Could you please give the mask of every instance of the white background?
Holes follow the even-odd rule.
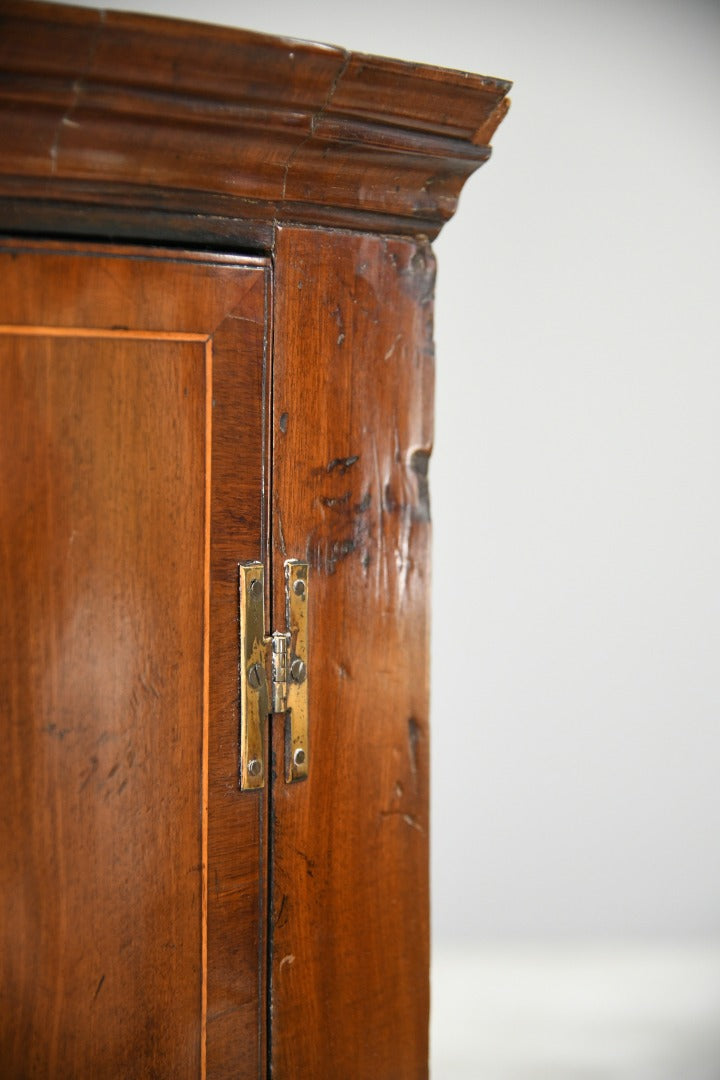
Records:
[[[494,157],[467,183],[458,214],[435,244],[440,266],[436,314],[438,364],[436,442],[431,475],[435,535],[433,681],[433,901],[435,941],[706,937],[720,934],[720,681],[718,676],[720,531],[719,477],[720,355],[720,5],[710,2],[471,0],[374,0],[252,3],[248,0],[116,0],[111,6],[175,15],[341,44],[350,48],[515,79],[512,110],[496,136]]]

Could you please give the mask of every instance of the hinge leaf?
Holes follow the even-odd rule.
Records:
[[[307,563],[288,559],[285,563],[286,630],[265,635],[264,570],[261,562],[239,564],[240,722],[240,786],[242,790],[263,788],[265,781],[264,746],[264,723],[269,713],[286,714],[285,744],[286,758],[285,779],[289,783],[308,776],[308,636],[307,624],[309,568]]]
[[[290,640],[289,675],[287,688],[286,753],[286,779],[287,783],[307,778],[309,761],[308,728],[308,604],[309,569],[308,563],[290,559],[285,562],[286,604],[286,619]]]
[[[264,571],[262,563],[256,562],[239,565],[240,645],[240,786],[242,790],[262,788],[265,782],[264,751],[264,724],[269,711],[269,702],[266,663],[264,589]]]

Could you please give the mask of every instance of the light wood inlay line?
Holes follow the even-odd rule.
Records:
[[[0,325],[0,334],[46,337],[110,338],[132,340],[165,340],[175,342],[198,342],[207,343],[210,339],[209,334],[203,334],[183,332],[152,331],[99,328],[75,327],[56,327],[9,325]]]
[[[206,402],[205,445],[205,541],[204,564],[204,620],[203,643],[203,725],[202,748],[202,912],[201,957],[202,982],[201,1019],[201,1079],[205,1080],[207,1064],[207,941],[208,907],[208,814],[209,792],[209,720],[210,698],[210,626],[211,550],[212,410],[213,388],[212,365],[213,357],[211,339],[207,339],[205,346],[205,380]]]

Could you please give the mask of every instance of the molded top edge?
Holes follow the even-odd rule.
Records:
[[[22,179],[41,183],[43,197],[80,201],[91,185],[94,199],[120,193],[135,210],[144,212],[162,192],[163,208],[270,222],[282,220],[434,235],[454,211],[463,181],[489,157],[489,140],[507,110],[508,81],[426,65],[349,52],[337,47],[190,21],[22,0],[5,0],[0,13],[0,114],[6,132],[0,169],[0,195]]]

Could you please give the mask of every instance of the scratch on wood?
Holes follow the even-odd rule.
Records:
[[[311,118],[309,132],[292,150],[284,166],[282,188],[282,200],[286,200],[287,183],[291,167],[295,158],[301,149],[313,138],[317,124],[328,107],[340,80],[345,72],[350,61],[351,54],[343,49],[343,61],[331,85],[324,101],[319,109]]]
[[[295,960],[295,956],[292,954],[288,954],[281,959],[279,966],[279,973],[285,965],[292,965]]]
[[[82,792],[86,788],[99,766],[99,759],[94,754],[90,759],[90,765],[81,775],[83,776],[83,780],[78,791]]]
[[[389,349],[388,349],[384,355],[384,360],[389,360],[393,355],[398,344],[402,341],[403,335],[402,333],[398,333]]]
[[[337,323],[338,327],[337,345],[339,347],[343,345],[345,340],[345,326],[341,308],[337,305],[331,313]]]
[[[402,816],[405,823],[412,828],[416,829],[418,831],[423,835],[425,831],[423,828],[412,815],[406,813],[402,815]]]
[[[349,490],[339,496],[319,496],[320,503],[327,508],[334,509],[340,508],[349,502],[351,495],[351,491]]]
[[[281,927],[284,925],[283,920],[283,916],[287,900],[288,899],[287,894],[283,894],[280,905],[274,918],[273,923],[274,927]]]
[[[287,553],[280,512],[278,511],[276,516],[277,518],[277,526],[279,543],[282,554],[287,558]]]
[[[254,325],[262,325],[262,323],[256,318],[243,315],[232,312],[225,317],[235,321],[245,322]]]
[[[144,690],[149,694],[153,696],[157,699],[160,699],[161,695],[157,688],[155,686],[152,681],[147,680],[142,672],[139,677],[139,680]]]
[[[93,999],[93,1003],[97,999],[102,987],[105,980],[105,974],[103,974],[99,980]]]
[[[426,831],[413,815],[407,813],[398,808],[394,809],[385,809],[380,811],[380,818],[400,817],[405,824],[424,835]]]
[[[56,126],[49,150],[49,155],[52,174],[56,174],[61,138],[63,130],[69,127],[76,128],[80,126],[72,117],[78,106],[85,88],[84,81],[91,70],[105,21],[106,12],[102,9],[99,13],[98,22],[89,45],[86,62],[83,71],[74,82],[72,87],[73,97],[66,110]]]

